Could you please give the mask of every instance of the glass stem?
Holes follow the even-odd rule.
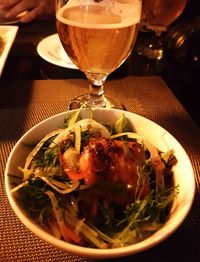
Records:
[[[107,77],[108,76],[102,75],[101,76],[94,74],[86,74],[87,77],[89,82],[89,94],[92,102],[92,106],[97,107],[101,106],[102,107],[106,107],[106,101],[104,95],[104,83]]]

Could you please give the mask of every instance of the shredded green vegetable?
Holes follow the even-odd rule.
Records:
[[[80,119],[80,110],[78,110],[65,119],[64,127],[52,132],[39,141],[28,156],[24,167],[19,167],[19,174],[10,174],[10,178],[13,185],[11,191],[28,211],[33,218],[56,237],[78,245],[104,249],[124,246],[139,242],[163,226],[168,218],[173,201],[178,192],[178,186],[173,184],[173,166],[177,163],[172,149],[167,152],[161,152],[139,135],[132,132],[124,113],[113,126],[103,125],[92,119],[92,110],[90,119]]]

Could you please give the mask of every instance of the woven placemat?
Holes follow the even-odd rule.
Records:
[[[14,145],[23,134],[33,126],[48,117],[61,112],[66,111],[69,100],[76,95],[81,92],[84,82],[80,81],[74,82],[69,81],[66,87],[67,96],[63,99],[61,94],[62,84],[58,82],[53,83],[48,81],[43,90],[46,94],[49,83],[49,95],[40,95],[42,83],[35,83],[35,88],[39,90],[34,90],[31,101],[23,106],[19,107],[11,106],[7,108],[4,106],[0,111],[0,215],[0,261],[10,262],[19,261],[92,261],[88,259],[77,257],[57,249],[35,236],[21,223],[12,210],[10,206],[5,192],[4,177],[4,171],[7,159]],[[177,101],[165,84],[160,78],[129,78],[124,80],[114,81],[109,81],[107,91],[108,95],[114,95],[119,98],[126,106],[127,110],[140,114],[156,122],[165,128],[181,142],[189,156],[193,164],[194,172],[200,176],[200,133],[198,128],[192,121],[190,117],[181,105]],[[167,261],[177,261],[174,256],[174,248],[179,256],[181,254],[184,256],[182,261],[196,261],[195,257],[200,255],[200,252],[195,239],[200,236],[200,218],[199,195],[196,195],[193,207],[183,224],[174,234],[158,246],[152,249],[130,257],[112,260],[114,261],[134,261],[148,261]],[[56,96],[56,92],[52,90],[55,83],[60,95]],[[77,86],[76,91],[70,89],[72,83]],[[183,248],[184,244],[188,248]]]

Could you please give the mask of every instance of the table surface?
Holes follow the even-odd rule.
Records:
[[[62,69],[42,61],[37,54],[36,47],[39,41],[46,36],[55,32],[55,27],[50,25],[48,21],[42,21],[43,30],[36,35],[37,24],[22,25],[17,40],[12,50],[0,81],[0,196],[0,261],[90,261],[89,259],[77,257],[59,250],[44,242],[30,232],[18,219],[10,207],[5,191],[4,178],[4,172],[7,159],[15,143],[27,130],[44,119],[60,112],[66,111],[70,100],[80,94],[87,92],[87,82],[78,70],[67,70],[67,77],[64,78]],[[150,119],[163,127],[173,135],[183,146],[191,160],[196,180],[199,186],[200,168],[200,129],[173,93],[161,76],[131,76],[126,73],[131,71],[130,64],[126,64],[109,78],[105,85],[106,94],[120,99],[128,111],[134,112]],[[184,222],[173,235],[152,249],[129,257],[112,260],[116,261],[177,261],[181,256],[181,261],[198,261],[200,254],[198,239],[200,235],[200,208],[199,204],[200,194],[197,190],[192,208]],[[47,79],[41,79],[41,69],[44,75]],[[53,78],[49,77],[53,71]]]

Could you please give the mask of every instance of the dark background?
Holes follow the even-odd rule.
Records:
[[[200,0],[188,0],[186,7],[181,16],[174,21],[163,35],[164,49],[164,59],[161,61],[148,60],[138,56],[136,52],[137,47],[146,36],[145,33],[139,32],[138,38],[135,49],[132,55],[133,61],[137,61],[137,65],[133,63],[132,73],[139,75],[151,75],[155,74],[162,76],[165,81],[198,125],[200,126],[200,94],[199,96],[200,88]]]
[[[160,61],[145,58],[137,53],[137,48],[141,46],[142,42],[147,38],[152,36],[143,32],[139,32],[136,44],[130,57],[116,71],[109,75],[108,79],[119,78],[129,75],[157,75],[162,77],[182,104],[192,117],[195,122],[200,126],[200,107],[199,109],[200,97],[199,93],[200,85],[200,0],[188,0],[186,7],[181,16],[168,27],[167,31],[163,34],[164,52],[164,58]],[[12,80],[16,81],[21,80],[77,78],[86,78],[82,72],[59,67],[49,63],[42,59],[37,53],[37,44],[45,37],[56,32],[55,19],[53,16],[52,21],[40,21],[41,28],[38,32],[38,23],[34,21],[28,24],[19,24],[19,30],[15,41],[6,63],[1,79],[3,81],[10,81],[12,76]]]
[[[185,39],[184,43],[179,48],[174,43],[174,50],[172,47],[171,53],[168,49],[166,52],[169,51],[166,63],[169,62],[170,67],[162,72],[163,77],[166,81],[172,88],[172,90],[192,116],[199,126],[200,126],[200,84],[200,0],[189,0],[184,11],[180,17],[171,25],[174,32],[179,32],[180,36]],[[169,36],[168,43],[171,36],[169,32]],[[165,45],[169,48],[169,43]]]

